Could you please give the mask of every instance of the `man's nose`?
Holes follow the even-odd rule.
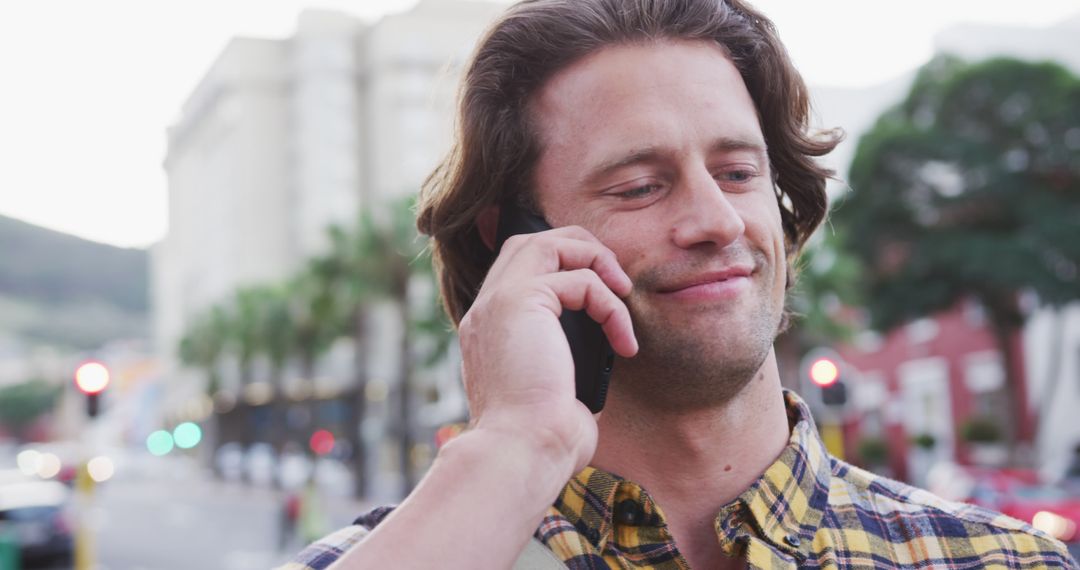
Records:
[[[739,213],[708,170],[702,167],[684,180],[678,201],[678,214],[671,230],[674,243],[682,248],[690,248],[701,245],[708,244],[723,247],[735,241],[745,230],[745,224]]]

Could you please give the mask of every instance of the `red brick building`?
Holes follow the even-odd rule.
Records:
[[[1014,373],[1021,383],[1014,390],[1007,389],[1003,361],[985,315],[975,302],[963,302],[949,310],[895,329],[885,335],[864,334],[850,345],[838,347],[838,352],[850,367],[848,412],[845,417],[845,442],[847,450],[857,450],[863,438],[880,437],[887,442],[889,450],[889,468],[894,477],[918,482],[930,463],[946,459],[966,465],[973,462],[972,447],[961,438],[964,423],[975,416],[996,419],[1007,430],[1008,415],[1016,410],[1026,410],[1018,420],[1017,435],[1021,442],[1031,442],[1033,427],[1026,400],[1024,357],[1019,333],[1012,339],[1015,354]],[[932,447],[920,447],[912,441],[919,435],[924,443],[934,442]]]

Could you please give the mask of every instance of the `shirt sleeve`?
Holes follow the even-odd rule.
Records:
[[[291,561],[277,568],[276,570],[325,570],[342,556],[347,550],[360,542],[370,533],[369,529],[359,525],[351,525],[328,535],[311,544],[304,549]]]

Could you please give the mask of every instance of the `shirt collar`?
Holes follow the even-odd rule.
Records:
[[[792,429],[788,444],[777,459],[753,485],[722,510],[717,520],[717,530],[734,539],[734,529],[725,528],[724,511],[740,506],[746,509],[756,528],[765,539],[782,550],[792,553],[799,551],[801,545],[809,543],[814,535],[828,504],[830,482],[832,474],[832,463],[824,444],[819,435],[806,403],[793,392],[784,390],[785,403]]]
[[[774,463],[770,465],[762,476],[735,500],[720,509],[716,521],[716,529],[722,542],[734,543],[745,519],[752,522],[754,530],[775,547],[794,555],[805,545],[809,544],[820,522],[828,502],[831,461],[812,419],[807,405],[793,392],[785,390],[784,395],[791,433],[788,444]],[[614,516],[623,517],[627,500],[635,501],[640,511],[636,515],[643,527],[664,521],[659,507],[639,485],[615,475],[590,466],[585,468],[569,481],[553,506],[602,553],[611,536]]]

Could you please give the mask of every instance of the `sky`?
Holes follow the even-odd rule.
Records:
[[[161,163],[165,154],[165,128],[176,120],[182,103],[232,36],[280,37],[291,35],[299,11],[307,7],[336,9],[373,22],[379,15],[409,9],[417,0],[3,0],[0,4],[0,140],[0,214],[90,239],[124,247],[146,247],[161,239],[167,231],[167,183]],[[995,23],[1020,26],[1047,26],[1080,13],[1078,0],[1027,0],[1019,12],[1014,0],[908,0],[900,3],[881,0],[757,0],[754,4],[773,19],[798,68],[812,86],[863,87],[885,82],[920,65],[931,56],[934,33],[961,22]]]

